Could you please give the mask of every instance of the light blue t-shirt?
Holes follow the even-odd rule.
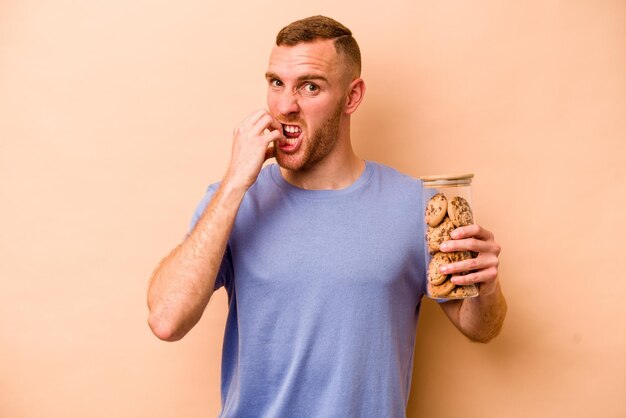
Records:
[[[405,417],[412,373],[415,337],[421,299],[425,288],[423,207],[421,182],[378,163],[367,162],[364,172],[351,186],[340,190],[303,190],[285,182],[276,164],[265,167],[241,204],[215,287],[226,287],[229,303],[222,358],[222,418],[264,417],[273,418],[392,418]],[[213,184],[199,204],[192,221],[193,227],[219,185]]]

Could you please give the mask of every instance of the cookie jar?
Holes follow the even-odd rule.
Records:
[[[450,232],[456,228],[474,223],[472,207],[471,190],[471,184],[474,174],[464,174],[462,175],[442,175],[424,176],[420,178],[423,184],[423,193],[424,211],[421,215],[425,224],[425,243],[424,248],[426,272],[426,293],[429,298],[439,300],[461,299],[478,296],[478,286],[473,284],[464,286],[456,285],[450,280],[452,275],[442,274],[438,268],[442,265],[457,262],[476,256],[468,251],[451,252],[445,253],[439,251],[439,245],[443,242],[451,239]]]

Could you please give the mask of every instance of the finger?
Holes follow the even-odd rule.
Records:
[[[249,132],[250,128],[254,126],[256,122],[266,114],[269,113],[264,109],[260,109],[250,114],[238,125],[234,127],[233,134],[234,136],[238,136],[245,133]]]
[[[475,224],[470,225],[457,228],[450,234],[453,239],[457,239],[470,238],[472,237],[484,240],[490,240],[494,238],[493,234],[479,225]]]
[[[282,134],[283,130],[283,125],[276,119],[272,117],[272,120],[268,129],[272,130],[276,130],[281,132]]]
[[[497,268],[489,268],[483,270],[463,275],[453,275],[450,279],[452,282],[458,285],[464,285],[480,283],[490,283],[495,281],[497,277]]]
[[[475,238],[465,238],[463,239],[455,239],[446,241],[439,245],[442,252],[469,251],[478,253],[489,252],[499,254],[499,245],[493,241],[486,241]]]
[[[242,121],[241,125],[249,124],[250,125],[255,125],[258,121],[261,118],[269,112],[265,109],[258,109],[249,115]]]
[[[262,136],[267,144],[271,144],[270,143],[284,138],[283,132],[278,130],[274,130],[266,133]]]
[[[271,125],[273,118],[269,113],[264,113],[266,114],[261,115],[254,123],[252,126],[252,130],[257,133],[262,133],[271,126]]]
[[[487,254],[483,254],[478,257],[440,266],[440,272],[443,274],[455,274],[481,270],[496,267],[497,268],[499,263],[498,259],[495,255]]]
[[[254,126],[254,131],[261,133],[268,131],[271,133],[275,132],[280,134],[281,137],[283,134],[283,127],[271,114],[267,113],[260,118],[259,119]]]
[[[265,154],[264,161],[266,161],[271,158],[275,158],[276,154],[276,149],[274,145],[271,145],[266,149]]]

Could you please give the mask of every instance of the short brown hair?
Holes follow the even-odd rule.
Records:
[[[294,46],[300,43],[311,42],[322,39],[333,39],[337,53],[345,56],[354,69],[358,77],[361,71],[361,56],[359,47],[350,30],[340,23],[328,17],[319,15],[302,19],[291,23],[282,29],[278,34],[276,38],[276,46]]]

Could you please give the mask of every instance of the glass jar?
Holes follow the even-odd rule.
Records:
[[[474,224],[471,195],[471,184],[474,174],[464,174],[462,175],[444,175],[424,176],[420,178],[423,183],[423,191],[425,234],[425,244],[424,248],[426,272],[426,293],[429,298],[437,300],[444,300],[461,299],[478,296],[478,286],[474,284],[461,286],[451,282],[452,275],[442,274],[438,268],[442,265],[452,263],[475,257],[477,255],[468,251],[450,252],[439,252],[439,245],[443,242],[451,239],[450,232],[459,227]]]

